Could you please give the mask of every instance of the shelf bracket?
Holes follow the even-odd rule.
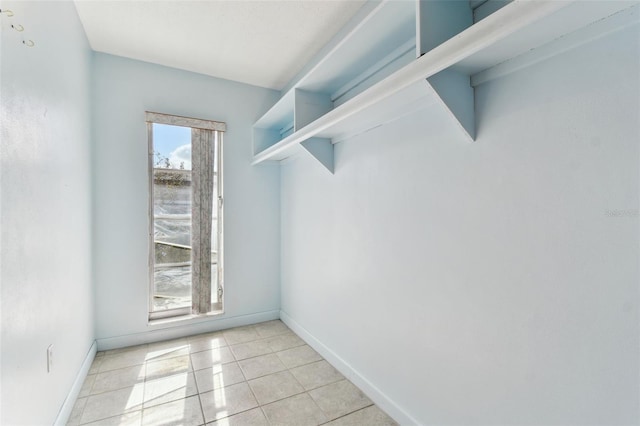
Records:
[[[330,139],[322,138],[311,138],[301,142],[302,147],[324,166],[329,172],[334,173],[334,147]]]
[[[469,2],[440,0],[417,0],[416,5],[416,56],[419,57],[461,32],[473,24],[473,15]],[[448,68],[428,78],[427,82],[440,102],[459,125],[470,141],[475,140],[475,102],[474,89],[471,85],[470,76]]]
[[[475,140],[475,103],[474,88],[470,85],[470,76],[450,69],[446,69],[427,79],[437,98],[445,108],[461,127],[471,143]]]

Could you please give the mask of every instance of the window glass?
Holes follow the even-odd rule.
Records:
[[[191,262],[191,215],[192,211],[191,174],[191,128],[153,123],[153,130],[153,237],[154,241],[153,302],[152,310],[171,309],[191,306],[192,283]]]

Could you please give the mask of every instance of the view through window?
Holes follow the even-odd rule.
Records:
[[[214,311],[222,309],[222,186],[221,173],[222,131],[212,130],[224,123],[169,116],[162,114],[147,113],[149,135],[150,197],[151,235],[150,253],[150,318],[156,318]]]

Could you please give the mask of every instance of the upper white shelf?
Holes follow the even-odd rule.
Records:
[[[395,69],[388,64],[402,62],[396,68],[415,60],[415,4],[411,1],[369,1],[359,12],[323,50],[298,74],[284,91],[280,100],[253,125],[254,154],[282,139],[297,130],[295,117],[296,90],[323,94],[333,107],[351,98],[371,84],[372,77],[377,73],[391,74]]]
[[[504,64],[581,29],[588,30],[596,36],[626,22],[638,22],[639,1],[537,1],[515,0],[434,47],[416,59],[415,54],[416,21],[424,23],[424,19],[417,19],[415,2],[384,2],[368,9],[368,15],[359,17],[359,23],[351,25],[341,39],[323,52],[324,56],[307,67],[299,78],[295,79],[279,102],[254,125],[254,165],[269,160],[282,160],[298,152],[301,144],[309,151],[306,141],[322,139],[340,141],[434,102],[443,103],[473,139],[473,90],[469,94],[471,76]],[[322,108],[315,104],[310,111],[306,105],[308,96],[298,97],[295,90],[318,93]],[[291,131],[275,128],[283,123],[293,123],[298,112],[306,117],[298,122]],[[625,18],[621,20],[611,16],[624,10]],[[323,164],[331,170],[333,165],[323,160]],[[460,106],[457,98],[465,98]],[[260,137],[269,132],[269,139]],[[375,46],[384,46],[379,52]],[[406,35],[414,37],[413,43]]]
[[[520,26],[517,30],[510,33],[504,32],[493,39],[491,43],[477,52],[461,59],[454,64],[454,68],[467,74],[472,75],[487,69],[528,52],[596,22],[607,18],[620,11],[640,4],[638,1],[596,0],[559,1],[551,0],[550,3],[557,3],[558,7],[536,20],[527,25]],[[486,18],[498,25],[505,19],[502,15],[510,14],[509,10],[518,8],[523,1],[515,1]],[[544,2],[531,1],[535,7],[537,2],[544,9]],[[473,26],[485,24],[483,20]],[[500,33],[500,29],[495,29],[496,33]]]

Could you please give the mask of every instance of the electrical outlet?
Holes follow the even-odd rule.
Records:
[[[48,346],[47,351],[47,371],[49,374],[52,370],[53,364],[53,344],[52,344]]]

